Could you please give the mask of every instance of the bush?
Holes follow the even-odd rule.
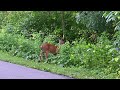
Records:
[[[57,42],[55,42],[57,37],[54,35],[49,35],[45,37],[43,41],[44,44],[46,42],[54,44]]]
[[[39,52],[39,46],[41,43],[39,39],[38,38],[34,40],[29,40],[24,38],[26,37],[19,35],[15,34],[17,35],[5,33],[3,34],[4,33],[0,33],[0,50],[6,51],[12,54],[13,55],[14,55],[25,58],[29,60],[30,58],[30,60],[34,59],[38,59],[39,54],[40,50]]]
[[[113,44],[115,48],[116,48],[120,47],[120,31],[116,31],[116,32],[113,37]]]

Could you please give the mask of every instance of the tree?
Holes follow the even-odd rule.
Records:
[[[103,15],[103,17],[105,17],[107,23],[112,22],[114,29],[115,30],[120,30],[120,11],[106,11]]]

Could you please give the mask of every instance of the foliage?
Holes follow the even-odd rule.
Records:
[[[118,30],[120,30],[120,12],[118,11],[106,11],[103,15],[106,19],[107,24],[109,22],[113,22],[113,27],[116,27],[113,29]]]
[[[114,47],[119,48],[120,46],[120,31],[117,31],[114,35],[113,39],[113,43]]]
[[[1,20],[0,24],[0,30],[2,27],[1,26],[3,23],[4,18],[8,15],[7,14],[6,11],[1,11],[0,14],[0,22]]]
[[[48,35],[50,36],[46,36],[44,39],[43,43],[47,42],[50,43],[55,44],[57,42],[55,42],[57,38],[56,37],[55,35]]]
[[[104,30],[105,24],[105,19],[102,17],[103,13],[102,11],[85,11],[81,12],[78,12],[76,18],[77,23],[79,24],[79,22],[83,23],[87,28],[89,30],[94,30],[98,32],[100,32]]]
[[[40,43],[39,39],[34,40],[36,41],[31,41],[27,39],[23,38],[25,37],[20,35],[15,34],[17,35],[9,34],[4,33],[6,34],[1,33],[0,36],[0,50],[7,51],[14,55],[28,59],[38,59],[39,51],[39,47]]]

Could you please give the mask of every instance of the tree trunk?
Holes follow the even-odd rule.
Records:
[[[61,11],[62,19],[62,28],[63,34],[62,38],[64,39],[65,38],[64,33],[65,35],[64,31],[65,29],[64,16],[64,11]]]

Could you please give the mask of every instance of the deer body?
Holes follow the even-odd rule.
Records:
[[[43,53],[45,53],[46,60],[48,57],[49,52],[50,53],[56,55],[58,52],[60,48],[59,47],[49,43],[45,43],[40,46],[41,50],[40,56],[40,60],[43,60],[43,55],[42,57]],[[59,40],[59,44],[64,44],[64,41],[63,40]]]
[[[41,47],[40,60],[44,59],[42,58],[42,54],[45,53],[46,60],[48,58],[48,54],[51,53],[55,55],[58,53],[59,47],[49,43],[45,43],[42,45],[41,45],[40,49]]]

